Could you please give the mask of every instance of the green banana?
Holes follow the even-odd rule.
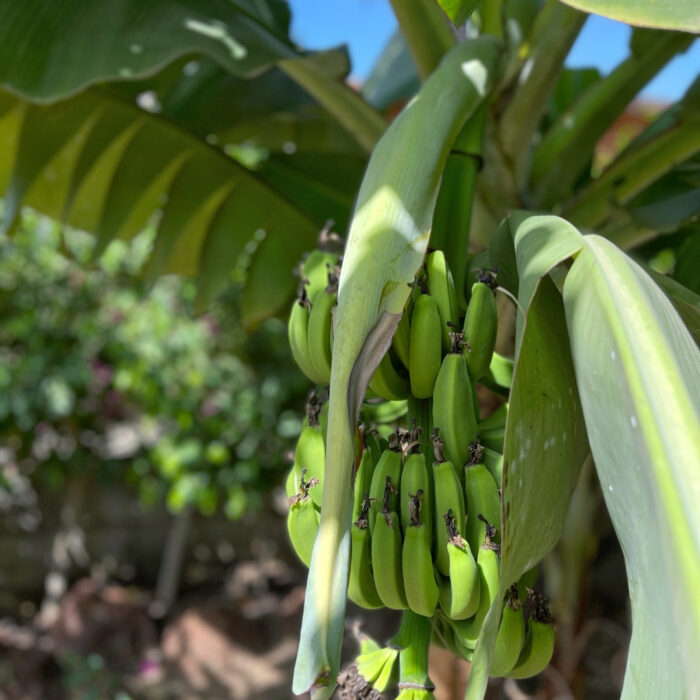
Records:
[[[293,358],[296,363],[309,380],[316,384],[323,384],[323,377],[317,373],[309,353],[308,342],[308,328],[310,313],[310,304],[305,290],[302,290],[301,296],[293,303],[288,322],[288,339]]]
[[[447,548],[449,561],[449,578],[442,582],[440,589],[440,605],[445,614],[453,620],[463,620],[475,614],[479,606],[480,590],[477,564],[466,541],[457,530],[453,513],[451,508],[444,517],[448,538]]]
[[[318,241],[318,247],[304,256],[295,273],[299,277],[302,284],[306,287],[308,296],[312,298],[317,292],[323,289],[327,284],[329,270],[339,265],[339,255],[332,250],[342,251],[342,241],[335,234],[331,233],[327,224],[320,233]],[[331,238],[336,236],[335,241]]]
[[[358,674],[364,678],[375,690],[381,693],[390,685],[392,678],[396,677],[398,669],[399,648],[391,643],[388,646],[362,653],[356,658]]]
[[[354,476],[353,495],[353,505],[352,516],[354,520],[360,518],[365,498],[370,491],[372,476],[374,468],[374,455],[372,450],[365,445],[360,458],[359,464]],[[365,437],[363,433],[363,442]]]
[[[466,620],[456,621],[451,622],[455,634],[461,644],[467,648],[474,649],[484,620],[495,598],[498,594],[500,573],[499,546],[494,543],[495,529],[487,525],[487,535],[478,553],[477,564],[480,591],[478,608],[474,616]]]
[[[514,667],[518,661],[524,643],[525,631],[525,625],[522,608],[518,595],[517,586],[513,585],[509,590],[509,596],[504,607],[491,661],[490,672],[491,677],[499,677],[507,675]]]
[[[507,417],[509,404],[506,402],[499,405],[489,416],[478,422],[477,428],[480,433],[483,431],[494,429],[505,428]]]
[[[372,572],[370,535],[367,517],[370,506],[369,496],[365,496],[361,507],[361,511],[351,530],[351,551],[350,570],[348,584],[348,598],[361,607],[371,609],[383,607],[383,604],[377,592]]]
[[[481,444],[497,452],[502,453],[503,449],[505,434],[505,426],[497,428],[491,428],[483,430],[479,429],[478,438]]]
[[[327,287],[319,291],[312,299],[307,331],[308,353],[317,375],[321,377],[324,385],[329,384],[330,378],[332,349],[331,345],[332,333],[332,312],[336,303],[337,277],[329,275],[329,283]]]
[[[425,266],[429,293],[436,301],[440,316],[443,351],[448,351],[452,343],[449,330],[459,321],[459,313],[454,282],[444,254],[440,249],[429,254],[426,259]]]
[[[315,505],[320,508],[321,504],[322,488],[325,460],[325,450],[324,431],[319,419],[320,406],[309,400],[307,404],[307,424],[302,429],[295,450],[294,462],[302,471],[306,470],[310,478],[315,478],[320,486],[312,491],[312,498]]]
[[[392,347],[401,362],[407,371],[410,367],[409,361],[410,355],[410,319],[412,311],[412,304],[410,296],[409,300],[404,310],[392,340]]]
[[[402,572],[402,542],[398,516],[396,512],[382,509],[377,517],[372,535],[371,553],[372,565],[376,588],[380,598],[386,607],[393,609],[406,609],[408,605],[405,594]]]
[[[406,449],[407,454],[405,458],[401,474],[400,493],[400,512],[402,528],[405,532],[411,522],[411,515],[410,508],[412,495],[417,494],[420,490],[423,495],[421,512],[423,524],[429,534],[429,541],[432,541],[433,519],[434,502],[432,476],[428,469],[424,455],[420,448],[419,436],[422,430],[414,427],[410,434],[410,441]]]
[[[452,462],[446,461],[443,455],[443,445],[436,428],[432,436],[435,459],[433,466],[433,480],[435,491],[434,529],[435,537],[435,562],[438,569],[443,575],[449,575],[449,556],[447,547],[449,540],[443,517],[452,510],[455,523],[455,529],[462,536],[464,532],[465,520],[465,511],[463,490]]]
[[[440,434],[444,443],[445,457],[454,464],[460,471],[468,456],[468,448],[476,436],[477,417],[474,407],[473,389],[462,347],[463,341],[462,334],[453,332],[450,352],[444,358],[435,382],[433,400],[433,424],[440,429]]]
[[[409,381],[399,374],[391,358],[392,353],[390,349],[383,357],[369,382],[369,390],[377,396],[389,401],[399,401],[407,398],[411,393]]]
[[[442,353],[441,328],[441,321],[437,303],[433,297],[428,294],[421,294],[415,300],[410,322],[409,372],[411,393],[417,398],[430,398],[433,394],[433,390],[438,373],[440,369]]]
[[[554,629],[546,600],[531,589],[528,589],[530,599],[534,604],[533,616],[529,621],[524,644],[516,665],[507,673],[508,677],[519,679],[532,677],[542,672],[550,662],[554,649]]]
[[[379,512],[385,505],[390,512],[398,509],[397,487],[400,483],[402,464],[402,452],[399,434],[395,432],[389,435],[389,446],[382,454],[373,471],[369,492],[372,504],[369,514],[369,522],[370,532],[374,533],[374,526]]]
[[[503,454],[487,447],[483,445],[483,450],[481,460],[491,474],[499,489],[502,482],[503,464]]]
[[[405,529],[402,553],[402,569],[405,595],[409,608],[417,614],[427,617],[432,617],[438,602],[439,590],[433,570],[431,551],[431,533],[426,524],[428,518],[421,519],[424,494],[422,489],[418,489],[415,493],[410,495],[409,505],[410,521]]]
[[[478,280],[472,287],[471,297],[467,309],[463,330],[466,343],[465,350],[470,375],[474,380],[478,380],[488,372],[495,346],[498,318],[494,294],[495,283],[495,275],[489,271],[479,274]]]
[[[380,402],[365,402],[362,407],[361,414],[362,420],[371,425],[377,425],[394,424],[407,413],[407,400],[389,401],[384,400]]]
[[[291,501],[287,519],[288,532],[293,548],[305,566],[309,566],[314,543],[319,525],[319,515],[314,505],[310,492],[316,489],[319,483],[317,478],[311,478],[307,483],[305,479],[306,471],[302,469],[299,492]]]
[[[486,535],[486,523],[501,523],[501,502],[498,487],[491,474],[483,463],[478,463],[482,456],[483,451],[477,443],[476,449],[471,448],[474,452],[464,469],[464,476],[466,503],[466,507],[468,515],[465,529],[466,537],[472,552],[477,552]],[[500,541],[497,533],[494,541]]]

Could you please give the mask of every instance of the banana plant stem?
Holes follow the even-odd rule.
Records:
[[[399,689],[406,688],[411,688],[431,690],[435,687],[428,676],[428,655],[432,630],[430,618],[418,615],[407,609],[403,614],[401,625],[397,638],[398,644],[402,647],[399,656]]]

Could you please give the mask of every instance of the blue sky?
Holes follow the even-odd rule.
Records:
[[[348,44],[353,64],[353,76],[360,80],[367,76],[374,62],[395,30],[396,23],[388,0],[288,0],[292,10],[292,34],[295,40],[304,47],[314,49],[328,48],[340,44]],[[592,15],[587,22],[571,52],[567,64],[573,67],[596,67],[607,73],[626,57],[630,29],[626,25]],[[678,98],[700,71],[700,41],[696,40],[690,50],[667,65],[646,88],[642,94],[651,100],[670,101]]]

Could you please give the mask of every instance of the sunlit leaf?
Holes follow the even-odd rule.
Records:
[[[568,274],[563,293],[574,364],[592,452],[607,505],[625,556],[632,608],[632,635],[622,698],[653,697],[695,697],[700,691],[696,662],[700,655],[700,511],[697,506],[700,492],[700,351],[666,297],[640,268],[606,240],[591,235]]]

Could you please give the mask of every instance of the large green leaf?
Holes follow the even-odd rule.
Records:
[[[32,99],[55,100],[73,94],[92,84],[118,78],[131,79],[144,76],[185,54],[207,54],[234,75],[250,75],[284,58],[294,57],[297,53],[287,36],[289,18],[286,4],[281,0],[133,0],[105,3],[86,3],[82,0],[24,0],[20,2],[1,0],[0,5],[0,82]]]
[[[372,373],[389,346],[427,246],[439,181],[453,139],[489,91],[499,48],[498,42],[482,38],[462,43],[449,53],[418,94],[389,128],[373,153],[357,199],[340,277],[337,307],[334,318],[334,351],[331,375],[326,461],[321,519],[311,561],[293,689],[299,694],[310,689],[315,697],[326,698],[332,694],[339,666],[345,614],[351,502],[351,476],[354,457],[354,431],[362,398]]]
[[[700,653],[700,470],[700,352],[668,300],[644,271],[605,239],[590,235],[566,278],[563,292],[572,353],[590,443],[605,499],[625,556],[632,607],[632,636],[622,697],[699,697],[700,687],[697,663]]]
[[[587,12],[598,14],[619,21],[638,26],[680,30],[700,33],[700,4],[695,0],[561,0],[567,4]]]
[[[117,3],[86,3],[82,0],[58,0],[50,3],[34,0],[18,3],[11,0],[0,0],[3,22],[0,26],[0,83],[34,101],[51,101],[64,98],[97,83],[144,79],[181,57],[207,57],[234,76],[251,78],[276,65],[328,108],[337,121],[369,152],[386,126],[380,116],[337,76],[337,54],[326,55],[322,61],[301,54],[288,39],[289,14],[284,0],[123,0]]]
[[[339,203],[314,209],[286,194],[291,188],[275,187],[201,139],[168,122],[162,115],[150,114],[109,93],[91,89],[71,99],[48,106],[34,105],[2,92],[0,122],[7,147],[0,154],[0,188],[6,189],[6,226],[11,227],[22,202],[96,234],[100,249],[115,237],[129,237],[138,231],[158,207],[163,209],[152,265],[154,271],[177,271],[201,276],[203,294],[212,295],[225,283],[246,247],[254,246],[264,233],[264,243],[252,252],[249,279],[243,302],[245,321],[252,325],[267,315],[281,311],[295,289],[291,269],[303,251],[313,246],[316,234],[325,219],[339,211]],[[288,266],[273,273],[256,264],[257,258],[275,256]]]

